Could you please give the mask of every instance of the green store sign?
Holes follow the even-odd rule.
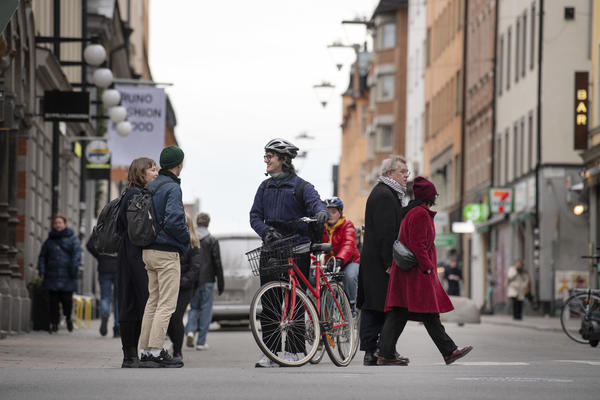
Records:
[[[466,221],[479,222],[484,221],[488,219],[489,212],[489,208],[487,204],[475,203],[470,203],[465,206],[463,210],[463,214]]]
[[[434,245],[437,247],[443,247],[456,248],[458,243],[457,236],[456,234],[452,233],[436,233],[436,235],[434,241]]]

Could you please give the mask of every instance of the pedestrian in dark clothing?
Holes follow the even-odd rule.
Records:
[[[62,215],[54,215],[53,220],[53,228],[50,232],[47,240],[43,243],[38,260],[38,273],[43,280],[42,287],[49,291],[50,333],[58,331],[60,302],[66,321],[66,325],[69,332],[73,331],[72,315],[72,293],[77,290],[78,271],[81,260],[81,248],[79,238],[75,235],[73,230],[67,227],[67,218]]]
[[[123,238],[118,250],[118,309],[121,339],[124,358],[121,368],[135,368],[139,367],[138,344],[145,305],[148,298],[148,280],[142,256],[142,248],[138,247],[131,243],[127,234],[127,222],[126,211],[131,198],[142,190],[146,185],[154,180],[158,174],[156,163],[150,158],[138,158],[133,161],[129,168],[128,175],[128,187],[121,200],[118,217],[117,227]]]
[[[294,249],[294,261],[303,274],[308,278],[310,267],[310,232],[307,224],[297,222],[301,218],[307,216],[313,216],[317,219],[319,224],[324,224],[329,218],[328,212],[313,185],[305,184],[301,193],[302,205],[296,197],[296,189],[302,184],[302,180],[296,174],[292,161],[297,155],[299,149],[287,140],[277,138],[268,142],[265,147],[264,161],[267,166],[266,170],[270,177],[261,183],[256,193],[250,213],[250,223],[255,232],[262,238],[265,244],[272,243],[286,235],[297,233],[296,245]],[[262,327],[263,340],[269,345],[274,353],[280,339],[276,327],[270,327],[265,323]],[[297,354],[306,351],[299,344],[302,340],[297,339],[288,341],[295,343],[294,348],[290,346],[285,349],[284,358],[297,359]],[[254,366],[259,368],[280,366],[264,354]],[[260,275],[261,285],[278,278],[271,275]],[[297,313],[298,318],[304,317],[301,313]],[[272,299],[275,303],[279,299]]]
[[[117,282],[119,261],[117,256],[104,255],[97,252],[90,240],[88,240],[86,247],[90,254],[95,257],[97,261],[98,277],[100,288],[100,311],[101,323],[99,331],[102,336],[106,336],[107,332],[107,326],[111,308],[111,299],[113,304],[113,313],[114,317],[113,330],[113,338],[120,337],[118,314],[118,295]]]
[[[207,344],[206,339],[212,318],[212,311],[215,280],[217,281],[217,287],[218,295],[222,294],[224,290],[224,279],[218,240],[208,232],[208,227],[210,223],[210,216],[206,213],[199,213],[196,220],[197,224],[196,234],[200,243],[201,262],[200,267],[198,286],[191,301],[186,330],[188,347],[194,347],[194,333],[198,332],[196,344],[196,350],[207,350],[211,347]]]
[[[410,360],[396,354],[396,343],[406,324],[409,319],[423,322],[428,333],[442,355],[446,364],[450,364],[470,352],[473,347],[467,346],[460,349],[446,333],[438,314],[453,310],[454,308],[437,275],[437,260],[434,242],[435,230],[433,219],[436,213],[430,210],[438,195],[434,185],[422,176],[414,179],[413,189],[415,198],[406,209],[398,239],[402,243],[414,254],[417,260],[417,265],[409,271],[402,270],[392,263],[385,305],[386,317],[381,336],[381,345],[377,365],[407,365]]]
[[[451,258],[449,262],[444,266],[444,278],[447,282],[447,294],[451,296],[460,296],[460,282],[462,279],[462,272],[457,262],[456,258]]]
[[[175,311],[171,316],[168,328],[167,333],[173,344],[173,360],[183,361],[182,352],[182,346],[184,338],[184,331],[183,316],[198,284],[202,260],[202,256],[200,248],[200,242],[195,232],[192,219],[186,214],[186,221],[188,229],[190,233],[190,247],[185,253],[181,259],[181,274],[178,297]]]
[[[367,200],[365,214],[365,228],[363,248],[360,257],[360,262],[357,307],[361,310],[360,333],[360,342],[361,350],[365,352],[363,365],[376,365],[378,344],[380,333],[385,320],[384,307],[389,276],[388,272],[392,264],[392,248],[400,227],[402,207],[408,204],[409,199],[406,191],[407,181],[409,174],[405,159],[400,156],[393,156],[383,161],[378,184],[372,190]]]

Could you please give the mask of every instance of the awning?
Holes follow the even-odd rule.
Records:
[[[483,233],[488,232],[491,226],[504,222],[507,218],[508,214],[493,214],[492,217],[485,221],[481,222],[475,223],[475,228],[478,233]]]

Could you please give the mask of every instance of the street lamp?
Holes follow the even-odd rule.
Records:
[[[350,45],[344,44],[340,41],[336,41],[327,46],[338,71],[342,69],[343,65],[350,61],[349,52],[348,54],[347,49],[353,49],[356,55],[358,55],[361,46],[358,44],[352,44]]]
[[[100,66],[106,59],[106,52],[103,46],[99,44],[89,44],[84,50],[83,56],[86,63],[92,66]]]
[[[111,107],[116,106],[120,103],[121,99],[121,96],[118,90],[114,89],[108,89],[103,92],[102,97],[102,101],[105,107]]]
[[[115,106],[110,108],[109,107],[108,114],[109,118],[116,124],[117,124],[125,120],[127,116],[127,111],[125,107],[121,106]]]
[[[115,128],[117,132],[120,136],[127,136],[131,133],[132,129],[132,124],[128,121],[122,121],[118,123],[117,123]]]
[[[111,70],[107,68],[99,68],[94,71],[93,76],[93,81],[96,86],[102,88],[106,89],[112,84],[113,80],[113,74]]]
[[[323,107],[324,108],[326,107],[327,103],[331,96],[335,87],[334,85],[327,81],[323,81],[319,84],[312,85],[314,89],[317,96],[317,98]]]

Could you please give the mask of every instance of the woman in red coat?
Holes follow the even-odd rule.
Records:
[[[332,246],[332,254],[329,255],[329,259],[333,258],[337,259],[338,263],[341,267],[344,274],[344,287],[349,300],[353,309],[356,301],[358,284],[358,276],[360,260],[360,254],[356,245],[356,233],[355,228],[352,222],[343,216],[343,201],[337,197],[324,200],[330,216],[328,221],[325,225],[322,241],[324,243],[330,243]]]
[[[403,211],[405,215],[402,221],[398,240],[404,244],[416,257],[417,265],[409,271],[401,270],[392,262],[385,306],[386,318],[381,336],[381,345],[377,365],[408,365],[408,359],[396,355],[395,347],[398,339],[409,319],[422,321],[428,333],[444,358],[446,364],[450,364],[470,352],[473,347],[469,346],[459,349],[446,333],[438,314],[453,310],[453,306],[438,278],[436,250],[434,245],[435,231],[433,220],[436,213],[429,208],[435,204],[438,194],[433,183],[422,177],[416,177],[413,185],[414,199]]]

